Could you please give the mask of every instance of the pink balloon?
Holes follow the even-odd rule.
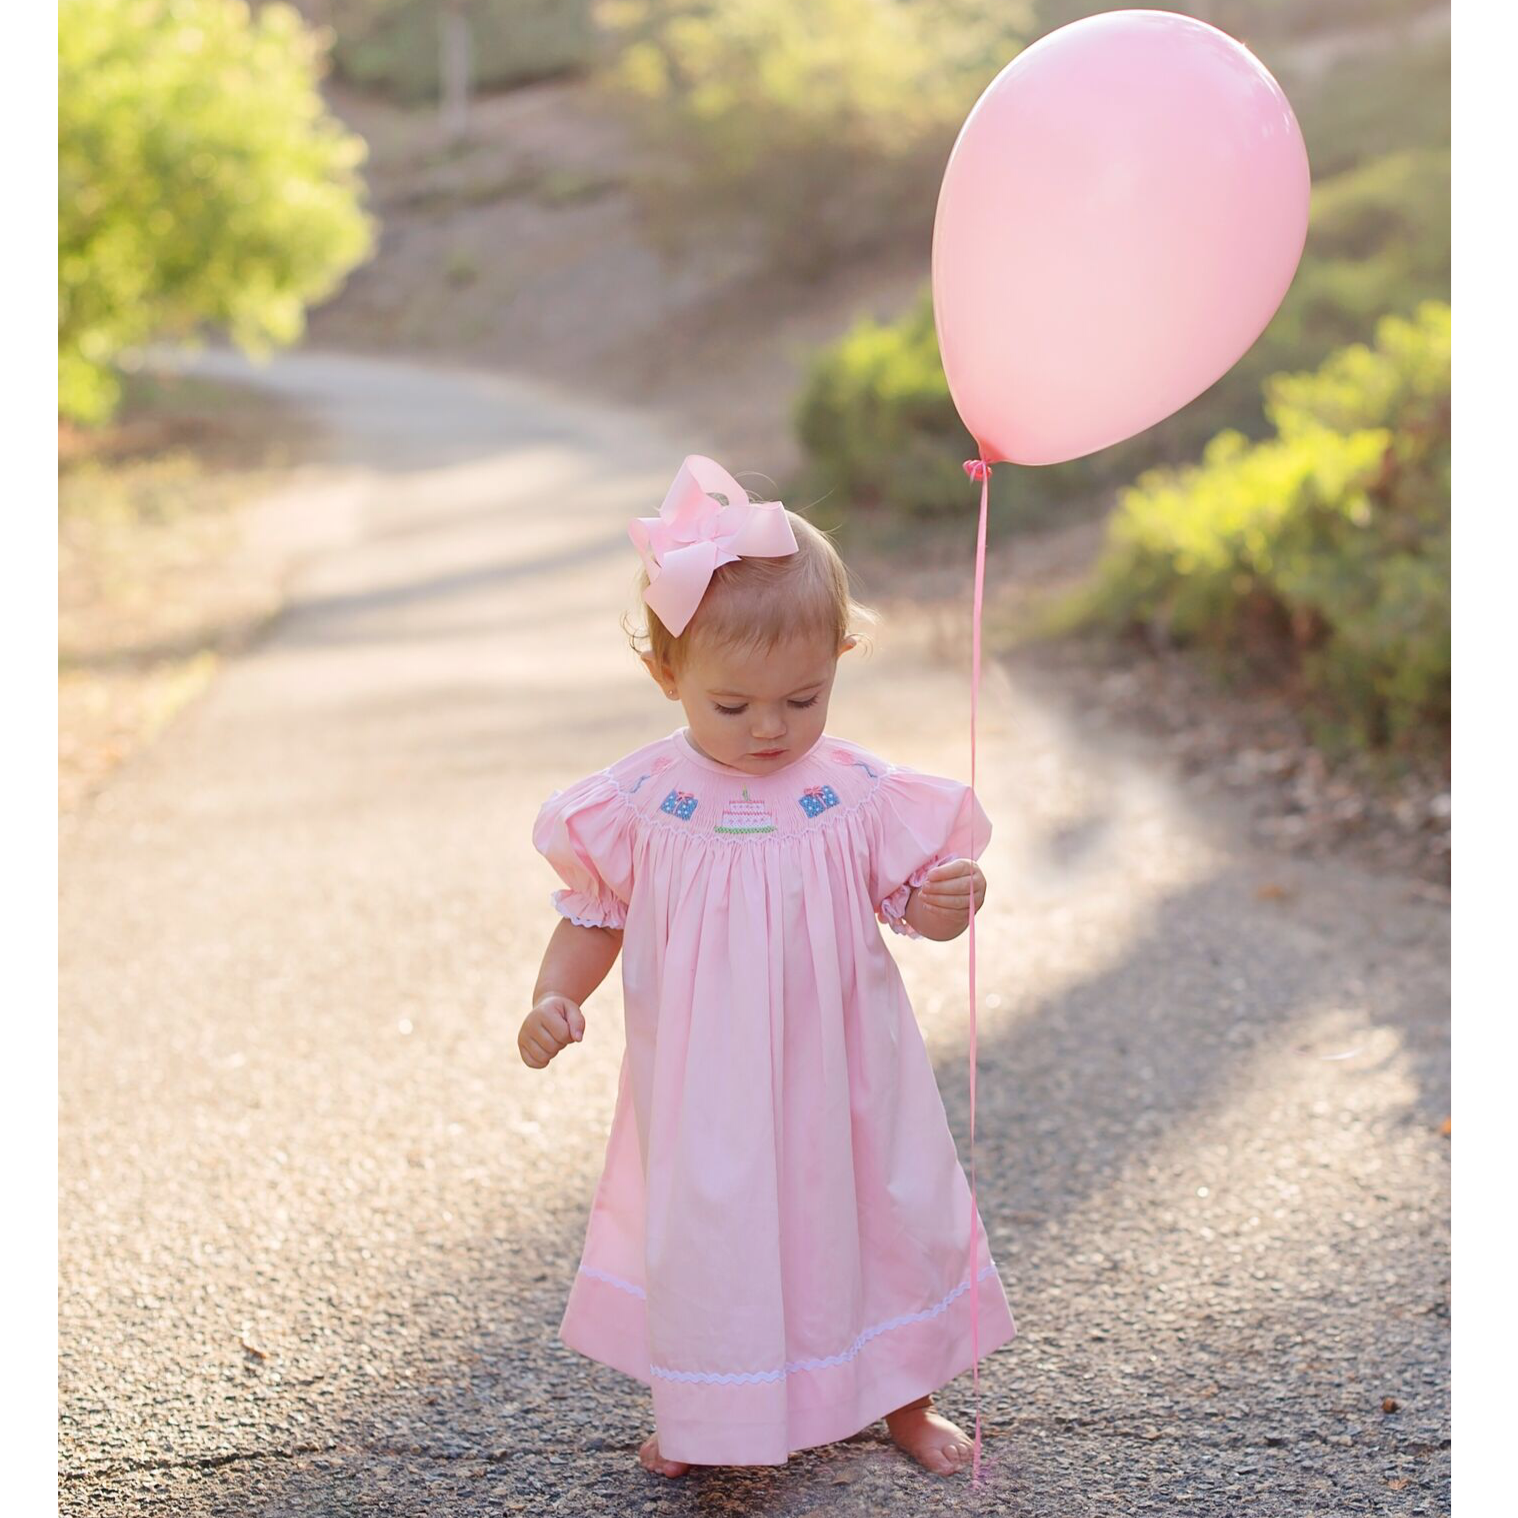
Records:
[[[954,404],[987,460],[1047,465],[1086,455],[1143,430],[1189,402],[1226,373],[1263,331],[1289,286],[1305,243],[1310,185],[1306,152],[1294,114],[1278,83],[1250,52],[1223,32],[1185,15],[1134,9],[1097,15],[1060,28],[1019,54],[986,89],[962,128],[947,166],[937,207],[932,259],[935,320]]]

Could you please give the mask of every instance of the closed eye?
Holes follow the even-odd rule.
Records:
[[[724,715],[740,715],[747,709],[747,703],[736,706],[727,706],[720,703],[714,702],[714,707],[717,712]],[[806,709],[816,704],[821,693],[805,700],[792,700],[787,704],[796,709]]]

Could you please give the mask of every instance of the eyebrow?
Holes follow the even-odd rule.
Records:
[[[722,696],[746,700],[750,698],[747,694],[728,690],[709,690],[708,694],[712,696]],[[813,681],[808,682],[788,693],[790,697],[825,683],[826,676]]]

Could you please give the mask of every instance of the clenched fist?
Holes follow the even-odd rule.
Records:
[[[519,1051],[525,1064],[534,1069],[545,1068],[556,1055],[571,1042],[581,1041],[585,1031],[585,1020],[580,1008],[576,1003],[561,995],[548,995],[539,1000],[522,1024],[518,1038]]]

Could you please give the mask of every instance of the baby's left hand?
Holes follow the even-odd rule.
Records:
[[[986,879],[978,865],[971,860],[962,858],[945,862],[931,870],[914,892],[912,917],[922,913],[927,925],[941,929],[944,937],[962,931],[968,926],[971,899],[977,913],[985,901]],[[916,924],[921,932],[926,924],[920,920]],[[941,936],[930,932],[927,936]]]

